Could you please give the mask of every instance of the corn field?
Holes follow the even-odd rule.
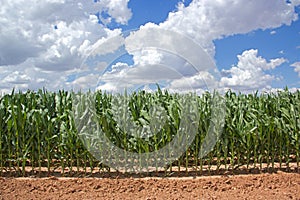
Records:
[[[287,89],[276,93],[257,94],[239,94],[229,91],[224,96],[226,107],[226,112],[224,128],[220,137],[213,150],[203,158],[199,156],[199,149],[208,131],[211,118],[211,106],[212,94],[207,92],[197,97],[199,118],[199,127],[195,138],[185,153],[168,167],[176,166],[178,170],[191,168],[202,173],[205,165],[209,171],[213,166],[217,169],[223,167],[227,169],[235,169],[245,165],[248,169],[254,166],[261,169],[265,165],[272,170],[277,165],[289,167],[290,163],[295,163],[299,169],[300,153],[300,91],[291,92]],[[94,169],[109,171],[109,167],[100,162],[87,150],[86,145],[78,135],[72,112],[72,97],[75,93],[66,91],[50,92],[44,90],[13,93],[0,96],[0,174],[13,172],[20,176],[25,176],[29,168],[32,173],[38,173],[45,169],[49,174],[60,168],[61,173],[67,175],[71,172],[90,171]],[[112,94],[108,94],[100,91],[95,94],[95,103],[100,125],[110,140],[119,147],[127,151],[141,153],[156,151],[169,143],[177,132],[181,117],[181,104],[179,100],[182,94],[172,94],[160,90],[154,93],[137,92],[130,95],[129,107],[134,121],[138,124],[147,123],[147,115],[153,101],[160,101],[167,112],[168,119],[163,128],[158,134],[146,140],[127,135],[119,129],[113,119],[111,109]]]

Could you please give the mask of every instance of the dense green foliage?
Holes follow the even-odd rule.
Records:
[[[251,166],[256,165],[261,167],[264,162],[272,169],[276,162],[287,165],[291,162],[296,162],[299,166],[300,154],[300,91],[292,92],[286,90],[273,94],[238,94],[229,91],[225,95],[226,113],[224,129],[220,139],[213,150],[203,158],[199,157],[199,150],[203,140],[209,128],[210,120],[212,95],[208,92],[198,97],[198,110],[200,117],[198,132],[193,143],[183,155],[172,165],[185,166],[192,166],[201,171],[203,165],[219,167],[224,164],[226,168],[233,168],[243,165]],[[31,166],[33,170],[37,171],[46,166],[49,172],[58,167],[72,171],[103,166],[88,152],[77,134],[72,113],[72,97],[73,93],[62,91],[56,93],[40,90],[36,92],[15,93],[3,95],[0,99],[0,172],[15,170],[21,175],[25,175],[25,166]],[[96,109],[99,116],[99,123],[111,141],[118,146],[129,151],[141,153],[154,151],[168,144],[177,132],[182,106],[179,100],[182,95],[170,93],[159,91],[155,93],[138,92],[131,95],[129,105],[133,118],[137,124],[147,123],[147,116],[152,102],[159,101],[167,111],[168,119],[166,124],[160,132],[147,140],[130,136],[119,129],[113,117],[111,103],[112,95],[100,92],[96,93]]]

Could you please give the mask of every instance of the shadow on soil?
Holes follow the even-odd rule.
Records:
[[[20,171],[16,170],[5,171],[5,170],[0,171],[0,177],[7,178],[25,177],[32,178],[45,178],[49,177],[54,178],[59,178],[63,177],[70,178],[110,178],[114,179],[127,178],[164,178],[185,178],[183,177],[191,178],[211,176],[219,176],[242,175],[254,174],[275,173],[279,172],[294,173],[300,173],[300,167],[284,167],[272,168],[268,167],[262,168],[254,167],[249,169],[241,167],[236,169],[209,169],[195,170],[191,169],[183,171],[184,170],[171,170],[154,172],[132,173],[128,172],[112,171],[95,170],[87,172],[82,170],[76,171],[65,171],[63,174],[61,170],[50,171],[49,173],[47,170],[42,171],[32,170],[28,170],[24,173]]]

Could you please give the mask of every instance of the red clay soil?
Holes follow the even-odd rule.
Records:
[[[45,178],[0,178],[0,199],[71,199],[77,199],[81,200],[88,199],[142,199],[146,200],[161,199],[273,199],[300,199],[300,173],[295,173],[278,172],[271,174],[257,174],[228,176],[224,175],[220,176],[215,176],[176,178],[86,178],[59,178],[55,177]]]

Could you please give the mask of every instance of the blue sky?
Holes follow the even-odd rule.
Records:
[[[135,0],[131,0],[128,5],[129,8],[132,9],[133,14],[132,18],[128,21],[128,25],[121,27],[125,30],[135,29],[142,25],[147,23],[148,22],[152,22],[157,24],[166,20],[168,16],[169,12],[175,11],[177,8],[178,3],[183,1],[175,0],[157,0],[147,1]],[[184,1],[184,5],[187,5],[192,1],[190,0],[186,1]]]
[[[96,84],[102,84],[100,89],[111,90],[121,90],[129,84],[139,84],[140,89],[144,80],[145,85],[155,82],[155,76],[171,90],[203,89],[202,81],[206,86],[248,92],[259,90],[264,91],[273,91],[287,86],[292,89],[300,88],[300,22],[299,18],[300,10],[300,0],[283,1],[258,0],[254,1],[240,0],[221,0],[217,1],[205,0],[89,0],[72,0],[43,1],[29,0],[24,2],[3,3],[0,9],[0,92],[9,92],[14,88],[21,90],[34,89],[45,87],[51,90],[81,88],[88,88]],[[219,72],[218,77],[210,71],[200,67],[197,72],[193,72],[191,65],[200,65],[206,54],[213,59]],[[162,43],[174,38],[174,42],[163,47],[172,49],[173,53],[157,48],[147,47],[147,41],[153,41],[157,47],[162,44],[155,43],[156,37],[167,38]],[[90,62],[89,55],[93,55],[95,49],[106,50],[106,56],[101,55],[98,60]],[[152,28],[166,30],[170,32],[153,32],[149,35],[142,35]],[[117,49],[124,54],[121,58],[110,61]],[[185,53],[179,49],[184,42],[193,46],[186,46]],[[186,37],[196,43],[201,49],[186,41]],[[198,56],[200,60],[191,62],[193,56]],[[127,37],[120,37],[123,31],[127,31]],[[212,64],[207,61],[203,66]],[[177,54],[191,55],[186,57]],[[139,49],[131,49],[138,45]],[[177,76],[171,73],[175,71]],[[177,33],[185,37],[180,37]]]

